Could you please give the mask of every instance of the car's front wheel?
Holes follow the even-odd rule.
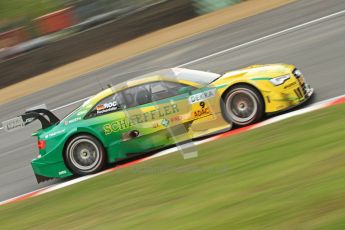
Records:
[[[81,175],[86,175],[95,173],[101,170],[104,166],[106,157],[105,151],[101,143],[97,139],[92,136],[88,135],[79,135],[72,138],[68,143],[65,150],[65,157],[66,163],[71,170],[72,170],[74,174]]]
[[[223,105],[222,103],[223,113],[224,117],[230,122],[233,122],[235,125],[240,126],[248,125],[256,122],[260,120],[264,114],[264,103],[259,92],[253,87],[245,85],[239,85],[234,87],[227,92],[223,98]]]

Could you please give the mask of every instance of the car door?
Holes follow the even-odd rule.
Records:
[[[186,129],[181,129],[178,133],[175,127],[191,119],[191,107],[188,102],[188,97],[189,95],[187,91],[184,92],[180,90],[189,86],[175,82],[157,81],[134,87],[128,89],[123,91],[126,104],[126,115],[131,122],[132,126],[132,130],[129,132],[134,132],[138,134],[136,137],[128,139],[126,143],[127,148],[134,148],[134,146],[144,150],[149,148],[150,149],[172,144],[177,140],[171,137],[185,133]],[[190,87],[189,91],[195,88]]]
[[[107,150],[111,161],[115,159],[125,157],[125,151],[122,151],[122,147],[121,145],[123,138],[123,132],[130,129],[130,125],[127,120],[125,110],[125,105],[122,93],[121,92],[117,92],[99,101],[86,115],[84,119],[86,127],[96,133],[101,140],[104,146]]]
[[[193,117],[191,112],[192,108],[191,104],[188,103],[188,99],[191,92],[197,88],[177,82],[167,81],[161,81],[159,82],[154,82],[150,84],[150,88],[152,96],[152,104],[157,112],[158,111],[159,116],[155,117],[151,122],[151,127],[153,127],[154,137],[158,144],[166,143],[169,144],[174,144],[178,142],[183,141],[192,137],[189,132],[189,128]]]
[[[153,118],[151,126],[155,128],[157,132],[153,135],[155,140],[159,140],[163,137],[168,137],[167,143],[174,143],[187,140],[204,134],[209,131],[216,130],[221,123],[222,119],[218,119],[219,113],[216,106],[219,106],[219,100],[217,100],[216,89],[208,86],[198,88],[188,85],[176,82],[155,82],[150,84],[150,88],[152,97],[152,103],[157,111],[168,111],[162,114],[165,116],[154,119]]]
[[[212,130],[217,128],[217,126],[222,126],[223,119],[218,118],[222,116],[219,109],[220,106],[219,95],[217,95],[217,91],[215,88],[206,86],[195,90],[189,95],[188,101],[191,107],[192,118],[193,122],[191,128],[191,132],[194,132],[193,136],[198,136],[203,132]]]

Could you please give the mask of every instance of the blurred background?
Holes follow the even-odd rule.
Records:
[[[29,0],[0,0],[0,67],[1,73],[0,88],[4,87],[50,70],[73,61],[80,59],[155,30],[181,22],[228,6],[239,2],[242,0],[96,0],[39,0],[35,1]]]
[[[1,206],[1,201],[29,193],[48,186],[58,186],[66,180],[54,180],[37,184],[30,165],[32,158],[37,156],[37,140],[30,135],[40,127],[36,124],[16,132],[6,133],[0,126],[0,229],[30,229],[78,228],[99,229],[101,223],[108,228],[139,229],[167,229],[167,225],[176,229],[200,228],[211,229],[345,229],[345,144],[345,114],[345,64],[345,0],[339,0],[111,0],[0,0],[0,122],[18,116],[26,109],[44,103],[61,119],[108,83],[118,83],[161,67],[182,65],[188,68],[223,72],[255,64],[270,63],[289,63],[297,65],[304,73],[308,82],[315,88],[316,94],[310,103],[319,102],[328,104],[343,103],[337,107],[321,110],[197,147],[199,158],[189,161],[176,154],[117,171],[44,197],[7,206]],[[198,28],[199,24],[210,25],[210,14],[224,19],[226,15],[234,16],[238,8],[207,14],[243,1],[242,11],[252,11],[258,14],[213,29],[122,62],[111,64],[83,75],[77,74],[69,69],[57,72],[54,76],[74,75],[83,77],[59,82],[51,88],[51,76],[16,85],[21,87],[6,87],[16,83],[108,49],[141,36],[193,18],[198,22],[181,28]],[[112,49],[104,59],[128,52],[135,41],[122,49]],[[283,6],[259,13],[258,7],[270,2],[277,7],[277,2],[285,2]],[[73,63],[75,69],[81,68],[99,61],[96,54],[89,62]],[[163,41],[160,32],[139,44]],[[170,35],[175,33],[174,29],[163,30]],[[33,92],[26,90],[37,86],[37,90]],[[47,84],[47,89],[38,87]]]

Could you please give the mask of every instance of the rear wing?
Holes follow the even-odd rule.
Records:
[[[17,117],[2,122],[2,125],[5,131],[10,132],[24,127],[37,120],[39,120],[42,126],[42,130],[60,122],[59,118],[56,117],[52,112],[47,109],[46,105],[41,105],[33,108],[29,109],[23,114]]]

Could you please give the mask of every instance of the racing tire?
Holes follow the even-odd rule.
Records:
[[[232,88],[227,92],[223,98],[222,105],[222,110],[224,118],[229,122],[231,122],[236,126],[243,126],[255,123],[262,119],[264,112],[264,103],[262,97],[260,93],[256,88],[246,85],[239,85]]]
[[[72,172],[77,175],[82,175],[80,176],[86,175],[93,174],[102,170],[105,164],[106,160],[106,156],[105,151],[103,146],[95,137],[88,135],[79,135],[74,137],[70,140],[66,146],[65,151],[65,160],[67,165]]]

